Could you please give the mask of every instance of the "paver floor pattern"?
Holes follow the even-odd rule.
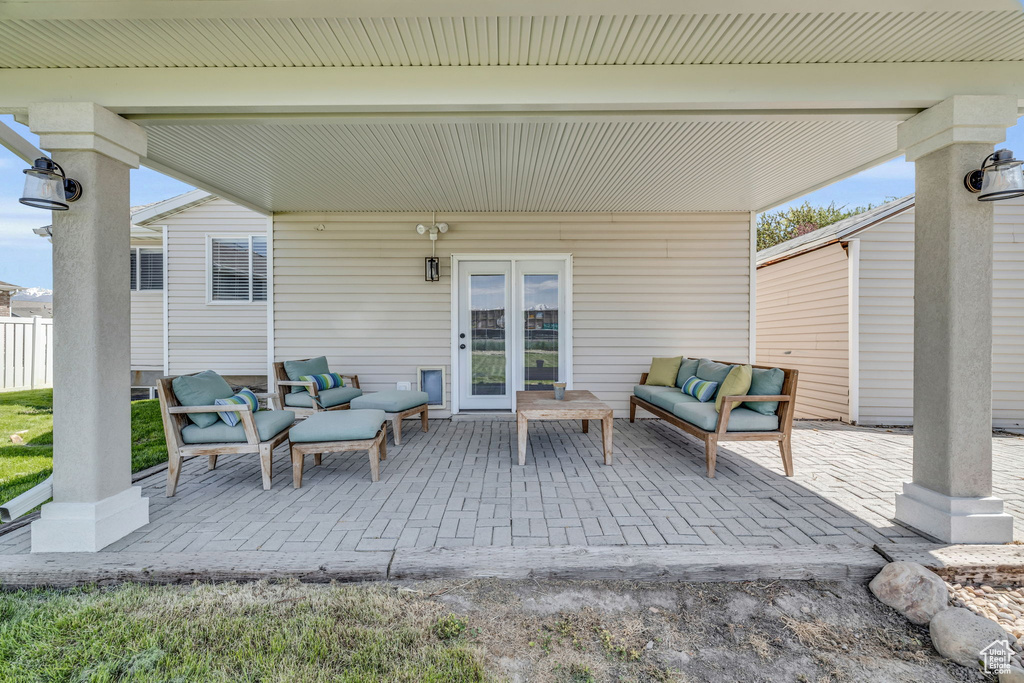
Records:
[[[207,471],[205,457],[185,462],[176,498],[164,498],[165,475],[161,473],[144,481],[144,494],[150,497],[151,523],[108,547],[106,551],[167,552],[388,550],[405,547],[596,545],[754,545],[863,544],[922,541],[914,532],[891,522],[895,494],[911,474],[911,431],[904,429],[870,429],[825,422],[799,422],[794,433],[795,478],[784,478],[776,444],[736,441],[719,450],[717,478],[706,479],[702,445],[661,421],[641,420],[634,423],[615,420],[615,465],[603,466],[600,431],[582,434],[578,422],[538,422],[530,428],[530,453],[525,467],[512,464],[516,448],[516,422],[431,420],[429,433],[407,428],[401,447],[390,444],[379,483],[370,483],[368,460],[364,453],[325,454],[321,467],[307,466],[302,489],[293,489],[287,449],[276,452],[273,490],[262,491],[257,456],[222,456],[217,470]],[[1017,536],[1024,539],[1024,436],[998,435],[994,438],[995,490],[1018,520]],[[0,553],[28,552],[28,527],[0,537]]]

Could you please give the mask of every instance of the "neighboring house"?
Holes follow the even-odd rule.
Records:
[[[7,317],[11,316],[11,297],[18,292],[25,288],[5,282],[0,281],[0,317]]]
[[[910,425],[913,420],[914,213],[914,196],[908,196],[757,253],[757,361],[764,364],[776,364],[801,369],[796,417],[838,419],[869,425]],[[1024,426],[1024,269],[1024,198],[994,203],[995,218],[993,280],[993,425],[1006,428]]]
[[[159,377],[215,369],[236,383],[265,385],[267,370],[266,248],[266,217],[200,190],[195,190],[158,202],[132,208],[131,245],[131,365],[133,397],[147,396]],[[36,230],[37,234],[49,236],[48,226]]]

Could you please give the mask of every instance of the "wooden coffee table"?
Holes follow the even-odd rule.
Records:
[[[589,432],[589,420],[600,420],[602,424],[602,436],[604,456],[604,464],[611,465],[613,448],[613,411],[609,406],[596,398],[590,391],[580,390],[566,390],[564,400],[554,400],[554,391],[518,391],[516,395],[517,409],[518,444],[518,465],[525,466],[528,428],[528,420],[581,420],[583,433]]]

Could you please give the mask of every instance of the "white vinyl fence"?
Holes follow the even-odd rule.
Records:
[[[53,347],[53,320],[35,316],[31,318],[0,317],[0,391],[52,387]]]

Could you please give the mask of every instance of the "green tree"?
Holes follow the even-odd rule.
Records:
[[[849,209],[845,206],[838,206],[833,202],[826,206],[815,206],[805,201],[802,205],[772,212],[765,212],[758,217],[757,234],[757,249],[761,250],[845,219],[873,208],[877,205],[870,204]]]

